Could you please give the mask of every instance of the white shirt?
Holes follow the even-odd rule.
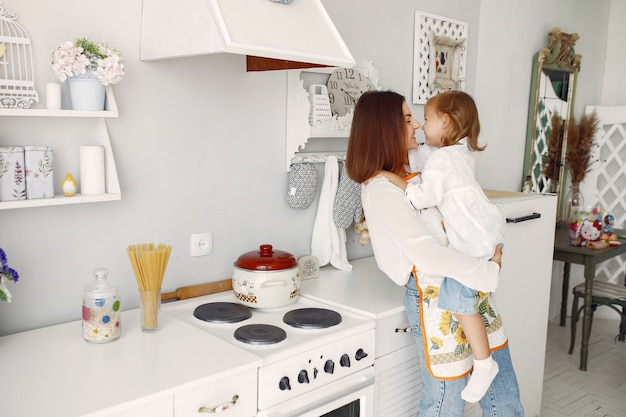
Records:
[[[490,292],[496,290],[500,268],[496,263],[471,257],[441,244],[432,234],[438,231],[443,234],[439,224],[424,225],[421,214],[413,209],[402,190],[381,176],[373,179],[367,184],[362,185],[361,196],[366,219],[376,260],[380,269],[399,285],[405,285],[414,264],[419,276],[426,274],[452,277],[466,286],[484,292]]]
[[[489,201],[475,179],[475,164],[472,153],[468,148],[466,137],[456,145],[445,146],[433,152],[429,157],[419,178],[407,186],[406,194],[411,203],[416,209],[437,206],[444,218],[446,232],[450,243],[455,249],[472,256],[487,259],[492,257],[497,244],[502,243],[503,216],[500,209]]]

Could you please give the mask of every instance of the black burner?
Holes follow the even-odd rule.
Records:
[[[234,336],[236,339],[244,343],[258,345],[266,345],[278,343],[286,338],[286,332],[279,327],[271,325],[261,324],[252,324],[240,327],[235,331]]]
[[[305,329],[319,329],[326,328],[340,324],[342,322],[342,318],[340,314],[331,310],[319,308],[304,308],[290,311],[285,314],[283,318],[283,322],[293,327]]]
[[[197,318],[204,321],[214,323],[234,323],[249,319],[252,315],[250,308],[241,304],[226,302],[213,302],[211,303],[204,304],[195,308],[193,315]]]

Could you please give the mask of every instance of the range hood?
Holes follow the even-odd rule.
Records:
[[[294,0],[288,4],[267,0],[143,0],[140,59],[152,60],[219,53],[229,53],[328,66],[351,67],[356,63],[323,6],[320,0]]]

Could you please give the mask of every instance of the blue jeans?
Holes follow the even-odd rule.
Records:
[[[465,402],[459,395],[466,384],[466,378],[454,380],[437,380],[426,369],[419,313],[419,294],[415,286],[415,281],[412,276],[406,286],[405,305],[409,322],[418,348],[423,384],[418,416],[427,417],[463,417]],[[499,364],[499,371],[487,393],[480,401],[483,417],[523,417],[524,413],[520,400],[519,388],[511,360],[508,346],[492,353],[492,358]]]

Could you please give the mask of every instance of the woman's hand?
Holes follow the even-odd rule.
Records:
[[[503,244],[498,244],[496,247],[493,257],[489,260],[497,263],[500,268],[500,270],[502,265],[501,261],[503,253]]]

